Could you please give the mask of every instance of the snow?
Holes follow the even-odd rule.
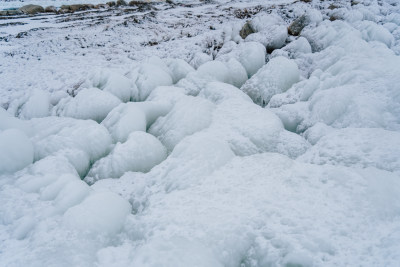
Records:
[[[400,74],[400,7],[395,0],[341,1],[300,1],[224,0],[210,1],[186,0],[142,5],[88,10],[68,14],[3,17],[0,32],[0,259],[2,266],[362,266],[397,266],[400,261]],[[307,24],[298,36],[288,35],[287,26],[304,14]],[[14,7],[29,3],[60,5],[64,1],[1,1],[0,8]],[[257,31],[244,39],[238,34],[247,21]]]

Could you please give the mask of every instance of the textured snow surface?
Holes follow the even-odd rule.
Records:
[[[77,12],[73,14],[1,18],[0,30],[0,266],[116,266],[183,266],[239,266],[243,267],[270,266],[399,266],[400,259],[400,5],[394,0],[332,1],[218,1],[182,1]],[[24,1],[0,1],[0,9],[30,3],[61,5],[75,1]],[[306,24],[299,36],[289,36],[287,26],[304,14]],[[243,40],[239,33],[246,22],[255,30]]]

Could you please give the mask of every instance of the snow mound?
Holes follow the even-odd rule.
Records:
[[[84,232],[88,232],[95,235],[113,235],[119,232],[123,226],[126,218],[131,210],[130,204],[125,200],[116,194],[107,192],[103,192],[101,193],[93,193],[80,204],[69,209],[63,216],[63,222],[69,227]]]
[[[284,57],[277,57],[272,59],[251,78],[241,87],[241,90],[248,94],[256,104],[263,106],[267,105],[273,95],[278,94],[284,92],[289,89],[292,85],[299,81],[300,76],[298,68],[296,63]]]
[[[210,125],[212,114],[215,108],[214,104],[207,100],[200,98],[198,98],[187,96],[177,102],[169,113],[165,117],[161,117],[150,127],[149,132],[160,139],[161,141],[167,148],[170,151],[185,137],[203,129],[208,127]]]
[[[91,119],[96,121],[100,123],[107,115],[110,111],[121,103],[120,99],[113,95],[105,91],[95,88],[91,88],[89,89],[83,89],[74,97],[65,98],[60,101],[53,111],[54,115],[69,117],[80,119]]]
[[[21,131],[17,129],[8,129],[4,131],[0,131],[0,174],[14,172],[19,170],[34,162],[33,161],[34,153],[33,146],[26,134]]]
[[[159,140],[153,136],[144,132],[132,132],[125,143],[117,143],[116,145],[109,155],[97,161],[89,171],[88,176],[92,181],[92,177],[95,180],[109,178],[117,178],[121,176],[126,172],[130,171],[141,172],[148,172],[156,165],[163,161],[167,156],[166,150]]]
[[[400,172],[400,133],[376,128],[345,128],[347,129],[334,130],[321,137],[315,145],[303,155],[299,158],[301,161],[316,164],[330,164],[348,166],[355,166],[364,168],[370,166],[389,171]]]

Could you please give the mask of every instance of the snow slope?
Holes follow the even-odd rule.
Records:
[[[396,1],[364,0],[357,4],[344,1],[224,1],[186,1],[177,5],[169,3],[80,12],[74,14],[8,18],[1,20],[0,37],[0,213],[0,266],[306,266],[398,266],[400,259],[400,7]],[[298,36],[289,36],[286,28],[304,13],[308,24]],[[239,31],[248,20],[256,32],[242,39]]]

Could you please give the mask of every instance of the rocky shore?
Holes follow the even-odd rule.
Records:
[[[0,10],[0,20],[2,16],[28,15],[31,16],[43,13],[63,14],[67,13],[71,13],[93,9],[104,9],[116,7],[127,6],[133,6],[144,5],[155,2],[166,2],[164,1],[131,1],[127,2],[124,0],[119,0],[115,1],[110,1],[106,3],[102,4],[92,5],[94,4],[82,4],[62,5],[61,7],[49,6],[45,7],[38,5],[29,4],[21,7],[22,8],[13,8],[5,10]]]

